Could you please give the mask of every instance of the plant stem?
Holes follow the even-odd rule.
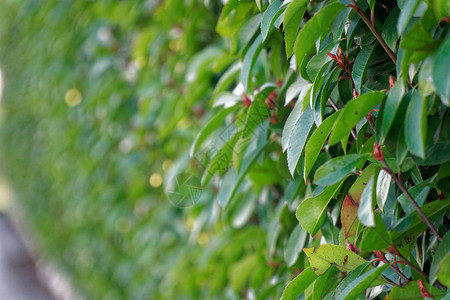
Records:
[[[361,9],[354,0],[350,0],[352,3],[352,5],[347,5],[350,7],[357,13],[375,36],[386,52],[391,59],[395,64],[397,64],[397,60],[395,55],[391,49],[389,47],[380,34],[379,34],[374,26],[370,20],[365,15]]]
[[[403,263],[409,266],[410,268],[415,270],[415,271],[423,276],[428,280],[429,280],[429,276],[419,268],[413,264],[402,255],[394,245],[392,245],[392,247],[395,251],[396,252],[395,255],[396,255],[402,259],[402,262],[397,262],[399,263]],[[447,290],[447,287],[437,280],[436,280],[434,284],[438,287],[442,289]]]
[[[414,199],[400,180],[397,178],[384,159],[383,159],[379,161],[382,165],[384,170],[388,173],[400,189],[405,195],[409,200],[416,210],[417,211],[420,218],[429,228],[436,236],[439,240],[440,241],[442,241],[442,238],[432,224],[428,219]]]

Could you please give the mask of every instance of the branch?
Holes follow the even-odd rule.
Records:
[[[384,40],[380,34],[379,34],[374,26],[370,20],[365,15],[361,9],[354,0],[349,0],[353,3],[351,5],[347,5],[350,7],[357,13],[375,36],[386,52],[391,59],[396,65],[397,63],[397,59],[395,55]]]
[[[442,238],[424,213],[411,195],[401,181],[397,178],[393,172],[387,164],[381,151],[381,149],[375,142],[374,146],[374,150],[375,158],[382,164],[383,168],[391,177],[400,189],[405,195],[409,200],[414,207],[418,214],[420,218],[429,228],[436,236],[442,242]]]

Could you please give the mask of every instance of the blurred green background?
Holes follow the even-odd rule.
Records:
[[[194,224],[203,204],[185,209],[173,205],[164,194],[163,178],[175,159],[186,154],[199,128],[215,79],[210,68],[201,68],[206,62],[199,59],[192,63],[192,57],[211,44],[218,52],[220,41],[216,41],[215,24],[221,9],[220,1],[178,0],[100,1],[2,0],[0,4],[0,66],[4,74],[5,86],[2,103],[1,144],[1,171],[9,178],[26,216],[26,221],[39,248],[48,260],[57,262],[70,277],[81,295],[89,299],[192,299],[207,295],[222,294],[222,277],[216,275],[212,265],[199,267],[200,256],[210,237]],[[205,283],[212,280],[218,281],[216,291]],[[185,79],[190,70],[189,82]]]

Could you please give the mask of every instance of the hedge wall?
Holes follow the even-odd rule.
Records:
[[[448,221],[450,166],[450,71],[449,4],[445,0],[372,1],[243,0],[215,1],[185,0],[153,1],[90,1],[6,0],[0,11],[0,64],[5,76],[1,138],[2,171],[11,179],[37,243],[48,259],[58,262],[86,299],[324,299],[386,298],[391,299],[442,298],[446,293],[450,270]]]

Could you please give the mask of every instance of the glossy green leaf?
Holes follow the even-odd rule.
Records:
[[[386,101],[384,103],[383,115],[381,120],[382,124],[382,131],[380,143],[383,143],[385,138],[389,131],[400,106],[405,90],[401,80],[397,80],[393,87],[389,91],[387,95]]]
[[[387,199],[388,194],[391,184],[392,179],[390,175],[385,171],[381,170],[378,176],[376,187],[376,201],[379,208],[383,211],[384,205]]]
[[[396,48],[396,45],[399,37],[396,25],[399,16],[400,10],[397,5],[394,8],[388,16],[383,25],[382,31],[381,34],[383,38],[389,47],[389,48],[395,52]]]
[[[437,273],[439,269],[445,268],[449,268],[450,266],[441,265],[446,257],[450,256],[450,232],[447,232],[440,243],[439,244],[435,251],[433,256],[429,274],[429,279],[431,284],[433,284],[437,278]]]
[[[450,39],[448,36],[440,47],[435,57],[433,69],[433,79],[436,89],[442,100],[445,105],[449,106],[450,90],[450,68],[448,68],[448,63],[450,60]]]
[[[380,277],[384,270],[386,270],[391,264],[385,264],[369,271],[360,276],[350,283],[347,286],[340,295],[340,299],[355,299],[364,292],[365,289],[369,287],[376,279]]]
[[[310,264],[314,271],[316,275],[322,275],[333,265],[342,272],[348,273],[366,262],[362,257],[352,251],[340,246],[328,244],[324,244],[315,249],[316,248],[302,249],[308,257]]]
[[[405,124],[405,140],[410,152],[415,155],[423,159],[425,158],[425,146],[427,127],[427,110],[428,106],[427,102],[427,98],[422,98],[420,93],[418,90],[414,90],[406,113]]]
[[[430,44],[434,43],[435,41],[431,35],[420,23],[416,23],[406,35],[401,39],[400,47],[410,50],[420,50],[426,48],[430,46]]]
[[[313,284],[312,291],[312,299],[315,300],[319,300],[323,299],[324,293],[325,293],[332,288],[332,284],[330,284],[331,281],[331,283],[335,280],[337,280],[338,273],[340,273],[338,269],[336,267],[332,266],[326,271],[326,272],[317,278]]]
[[[329,30],[333,20],[345,6],[339,3],[335,2],[330,4],[323,8],[307,22],[298,35],[294,47],[294,52],[298,66],[302,62],[305,57],[313,51],[315,43],[323,34]]]
[[[281,140],[282,148],[283,151],[286,151],[288,147],[290,138],[291,138],[292,131],[295,125],[303,113],[302,105],[302,101],[297,101],[295,104],[294,108],[289,115],[283,128],[282,136]]]
[[[255,39],[250,47],[247,51],[244,57],[241,71],[240,76],[240,80],[243,85],[245,90],[248,90],[251,85],[252,72],[253,66],[262,48],[262,38],[259,34]]]
[[[290,135],[288,144],[287,148],[287,152],[288,168],[292,176],[294,173],[305,144],[310,131],[314,123],[313,115],[313,111],[308,107],[307,107],[295,124]]]
[[[317,170],[314,177],[314,182],[319,185],[324,186],[330,185],[340,181],[346,177],[351,173],[356,171],[357,166],[361,166],[364,161],[367,160],[368,156],[367,154],[349,154],[349,155],[337,157],[328,161]]]
[[[413,15],[416,9],[419,5],[420,4],[420,0],[409,0],[405,1],[400,2],[402,5],[399,4],[401,10],[398,21],[397,22],[397,30],[399,35],[402,35]]]
[[[339,284],[330,295],[330,297],[326,299],[341,299],[341,295],[342,293],[346,288],[346,287],[360,276],[360,274],[364,272],[370,264],[370,262],[365,262],[359,266],[349,273]]]
[[[296,216],[302,227],[312,235],[316,234],[322,225],[326,216],[326,211],[328,203],[330,202],[333,196],[341,186],[341,183],[337,183],[327,187],[318,195],[314,197],[303,200],[296,210]]]
[[[353,65],[352,76],[355,86],[355,88],[360,95],[361,93],[361,88],[364,83],[366,79],[367,70],[369,66],[371,59],[377,45],[376,41],[374,44],[362,48],[362,49],[358,54]]]
[[[322,149],[335,121],[339,114],[339,112],[335,112],[323,121],[320,125],[314,132],[309,139],[305,147],[305,161],[304,176],[305,180],[308,177],[309,173],[314,165],[319,154]]]
[[[333,130],[330,137],[329,144],[330,146],[336,144],[342,139],[349,134],[353,127],[363,118],[378,104],[382,101],[385,97],[384,93],[378,92],[371,92],[362,95],[348,102],[342,110],[333,127]]]
[[[262,41],[264,42],[269,34],[270,30],[278,17],[284,12],[285,8],[280,8],[280,6],[284,3],[280,0],[274,0],[272,2],[264,13],[263,16],[261,23],[261,27]]]
[[[375,195],[376,184],[377,174],[374,174],[374,176],[370,178],[367,184],[362,193],[358,209],[358,218],[363,225],[372,227],[375,226],[374,214],[373,209],[374,209]]]
[[[284,254],[284,258],[286,263],[288,267],[292,266],[296,261],[298,257],[298,255],[303,247],[306,241],[308,234],[300,225],[301,224],[297,224],[297,225],[289,237]]]
[[[292,56],[293,52],[294,44],[299,30],[303,15],[304,15],[309,0],[295,0],[290,3],[286,9],[284,16],[283,22],[284,26],[285,36],[286,53],[288,58]]]
[[[295,300],[301,295],[302,295],[306,288],[313,282],[318,278],[318,277],[310,266],[304,270],[286,286],[281,297],[281,300]]]
[[[375,226],[373,227],[367,227],[364,231],[361,242],[360,247],[360,251],[366,251],[371,252],[376,250],[380,250],[388,247],[392,245],[392,241],[387,231],[380,214],[376,212],[374,216]]]

